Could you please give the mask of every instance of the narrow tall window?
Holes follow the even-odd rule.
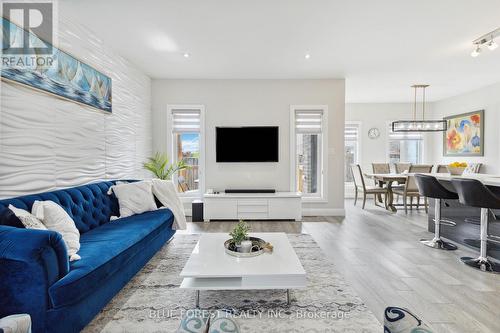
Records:
[[[319,198],[324,198],[323,174],[324,166],[323,150],[325,141],[324,136],[325,131],[324,127],[326,108],[316,108],[312,107],[308,108],[296,107],[292,107],[293,126],[292,131],[292,141],[294,145],[293,155],[295,158],[293,162],[295,179],[295,188],[297,192],[302,192],[304,197]]]
[[[172,106],[167,109],[169,109],[172,138],[172,158],[173,162],[184,161],[188,168],[178,171],[174,177],[178,190],[186,195],[199,195],[202,188],[202,169],[203,147],[203,108],[199,106]]]
[[[402,162],[416,164],[422,163],[423,157],[423,134],[411,132],[406,133],[402,132],[392,132],[392,126],[389,124],[388,134],[388,162],[392,164]]]
[[[351,169],[351,165],[359,163],[359,123],[346,122],[345,126],[344,137],[345,141],[344,152],[345,156],[344,181],[347,183],[352,183],[353,179]]]

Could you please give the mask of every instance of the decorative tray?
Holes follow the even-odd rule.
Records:
[[[268,243],[262,239],[255,237],[249,237],[248,240],[252,241],[252,249],[250,253],[244,253],[236,251],[236,247],[232,239],[229,239],[224,242],[225,252],[230,255],[237,257],[245,258],[259,256],[265,252],[265,245]]]

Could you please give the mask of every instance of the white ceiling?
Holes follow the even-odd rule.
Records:
[[[489,85],[500,81],[500,48],[494,51],[485,50],[478,58],[471,58],[472,40],[500,26],[500,0],[468,0],[278,0],[152,0],[148,1],[130,0],[64,0],[59,2],[60,15],[70,15],[88,26],[110,46],[153,78],[231,78],[244,79],[255,78],[278,79],[327,78],[346,78],[346,102],[408,102],[413,98],[409,85],[416,83],[431,83],[427,96],[431,100],[438,100]],[[307,60],[303,57],[307,52],[312,56]],[[185,52],[191,54],[189,58],[182,57]]]

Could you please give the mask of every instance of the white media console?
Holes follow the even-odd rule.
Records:
[[[285,219],[299,221],[302,219],[301,199],[301,194],[294,192],[278,192],[274,193],[230,193],[208,194],[204,194],[204,206],[203,213],[205,221],[216,220],[251,219],[264,220]]]

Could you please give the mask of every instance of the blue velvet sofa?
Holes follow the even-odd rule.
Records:
[[[170,210],[164,209],[144,213],[110,222],[110,216],[119,216],[118,201],[114,195],[108,195],[107,191],[115,182],[100,182],[92,184],[56,191],[8,199],[0,201],[0,212],[11,204],[19,208],[30,210],[34,200],[51,200],[61,205],[73,219],[81,235],[80,260],[69,263],[65,246],[59,233],[52,231],[25,229],[0,225],[0,318],[11,314],[26,313],[30,314],[33,322],[33,332],[78,332],[88,324],[94,317],[176,232],[172,230],[173,216]]]

